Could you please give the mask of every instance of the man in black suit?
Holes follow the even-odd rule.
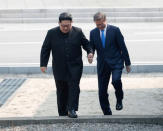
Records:
[[[112,85],[113,85],[115,89],[115,93],[117,100],[116,106],[116,110],[121,110],[123,107],[122,101],[123,97],[122,83],[121,80],[122,70],[124,67],[124,62],[125,62],[126,69],[128,74],[131,71],[130,66],[131,64],[129,56],[124,40],[123,36],[121,33],[119,28],[115,26],[107,24],[106,19],[106,15],[103,13],[99,12],[94,15],[94,21],[96,25],[97,28],[93,29],[90,33],[90,41],[93,51],[95,51],[96,49],[97,55],[97,66],[98,78],[99,98],[100,104],[104,115],[112,115],[112,111],[111,111],[109,102],[108,97],[108,92],[107,94],[109,79],[110,79],[110,75],[112,75]],[[93,59],[89,58],[90,63],[91,63]]]
[[[42,72],[46,71],[51,50],[52,52],[52,63],[53,73],[56,85],[57,91],[57,98],[58,110],[59,116],[63,116],[67,115],[72,118],[76,118],[77,116],[76,111],[78,110],[79,96],[80,90],[79,86],[80,80],[82,73],[83,68],[82,55],[82,50],[81,46],[87,53],[90,60],[93,56],[93,52],[90,46],[89,42],[84,35],[81,29],[76,27],[72,26],[72,18],[71,14],[64,12],[66,13],[61,13],[59,17],[59,26],[49,30],[42,46],[40,60],[40,67]]]

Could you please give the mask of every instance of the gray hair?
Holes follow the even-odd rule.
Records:
[[[106,15],[105,14],[101,12],[97,12],[94,16],[94,19],[93,17],[94,21],[98,21],[104,19],[102,20],[106,20]]]

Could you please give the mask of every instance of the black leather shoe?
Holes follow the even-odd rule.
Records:
[[[68,117],[73,118],[77,118],[78,117],[75,111],[76,110],[69,110],[68,113]]]
[[[118,101],[117,100],[116,109],[117,110],[122,110],[123,108],[122,100]]]
[[[108,112],[104,112],[104,115],[112,115],[112,111],[110,110],[106,111]]]

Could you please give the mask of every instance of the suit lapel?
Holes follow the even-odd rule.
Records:
[[[109,29],[110,27],[111,26],[107,25],[106,31],[106,35],[105,39],[106,37],[105,44],[105,48],[109,46],[110,40],[110,33],[111,33]]]

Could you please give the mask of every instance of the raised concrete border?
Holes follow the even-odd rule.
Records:
[[[52,117],[48,116],[49,117],[24,117],[0,118],[0,125],[3,125],[3,127],[14,126],[19,126],[33,124],[48,124],[65,123],[111,123],[128,124],[137,124],[135,123],[144,124],[154,124],[163,125],[163,115],[158,115],[160,116],[154,115],[144,115],[140,116],[136,115],[135,116],[125,115],[124,116],[120,115],[114,116],[114,115],[112,116],[80,116],[76,119],[69,118],[67,117],[60,117],[56,116]]]
[[[0,74],[37,74],[41,73],[40,68],[41,67],[0,67]],[[159,73],[163,72],[163,65],[161,64],[159,65],[132,65],[132,73]],[[93,74],[97,73],[97,67],[94,65],[85,65],[83,69],[83,73],[86,74]],[[50,66],[49,65],[47,73],[52,73],[52,67]],[[125,70],[124,71],[125,73]]]

